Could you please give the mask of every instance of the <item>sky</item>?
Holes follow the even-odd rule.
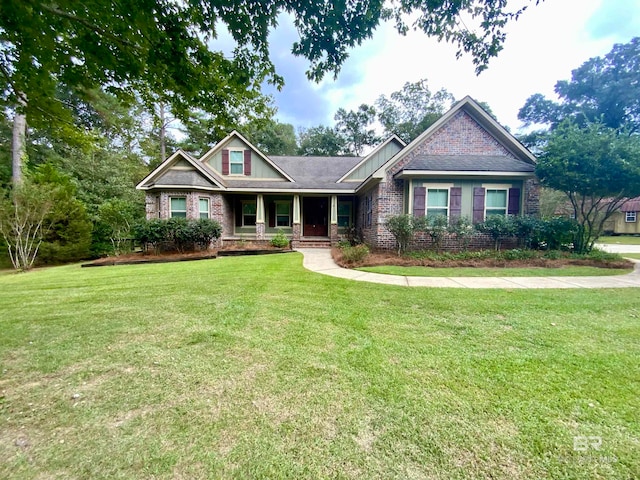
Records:
[[[545,0],[535,7],[534,2],[520,18],[507,27],[508,35],[502,51],[490,61],[489,68],[477,76],[469,55],[456,59],[456,46],[440,42],[419,32],[411,32],[406,36],[399,35],[391,25],[381,25],[372,38],[352,50],[337,79],[330,75],[318,84],[308,81],[305,74],[309,62],[291,55],[291,46],[297,38],[295,28],[284,17],[270,36],[270,52],[278,73],[284,77],[285,85],[280,92],[267,86],[263,91],[274,96],[278,120],[299,127],[334,124],[333,116],[338,108],[355,109],[362,103],[373,104],[378,97],[401,89],[405,83],[426,79],[432,93],[444,87],[458,99],[468,95],[489,105],[499,121],[515,133],[522,132],[522,124],[517,118],[517,113],[529,96],[539,92],[555,100],[554,85],[559,80],[570,79],[571,71],[590,58],[606,55],[616,43],[626,43],[640,34],[640,0]]]

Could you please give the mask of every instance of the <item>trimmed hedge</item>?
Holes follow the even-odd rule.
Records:
[[[184,252],[199,249],[206,249],[221,236],[222,228],[217,221],[209,219],[188,220],[184,218],[172,218],[166,220],[156,219],[144,221],[135,226],[133,232],[134,241],[146,251],[150,249],[157,252],[162,250]]]

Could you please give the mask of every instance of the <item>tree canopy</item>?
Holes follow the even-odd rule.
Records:
[[[573,246],[578,252],[589,251],[603,230],[604,223],[620,206],[628,198],[640,195],[640,137],[622,134],[602,123],[590,123],[583,127],[569,119],[561,123],[550,135],[536,168],[536,172],[542,184],[564,193],[572,205],[574,215],[580,226],[580,234]]]
[[[412,0],[345,2],[274,0],[255,2],[228,0],[223,2],[159,0],[127,0],[106,3],[95,0],[70,0],[60,3],[25,0],[18,2],[2,2],[0,9],[0,73],[6,81],[1,98],[14,107],[24,102],[31,124],[51,117],[66,120],[66,106],[57,99],[56,92],[70,90],[80,94],[101,87],[123,96],[140,95],[150,102],[159,100],[171,105],[173,113],[180,117],[193,104],[220,116],[246,99],[260,97],[259,83],[267,77],[277,84],[282,82],[269,57],[269,31],[277,25],[280,13],[292,16],[300,37],[292,46],[292,53],[310,60],[308,76],[316,81],[329,72],[337,73],[348,56],[348,50],[370,37],[382,21],[392,19],[401,34],[413,28],[458,45],[459,53],[470,52],[479,71],[485,68],[490,58],[498,54],[505,39],[504,26],[526,8],[510,11],[504,1],[479,0],[416,2]],[[231,56],[210,49],[224,24],[237,44]],[[459,20],[462,15],[480,23],[477,31],[468,30]],[[416,19],[409,25],[408,18]]]
[[[565,119],[570,118],[583,125],[589,122],[602,122],[605,126],[616,129],[626,129],[628,133],[640,132],[640,37],[636,37],[626,44],[616,44],[609,53],[602,57],[593,57],[572,71],[571,80],[559,80],[555,86],[555,91],[561,101],[555,102],[538,93],[528,98],[518,115],[519,119],[528,124],[543,124],[554,128]]]
[[[391,93],[389,97],[382,95],[375,102],[378,119],[384,128],[387,136],[395,134],[407,143],[411,141],[424,131],[447,111],[456,98],[444,88],[432,93],[428,87],[426,78],[415,82],[406,82],[401,90]]]

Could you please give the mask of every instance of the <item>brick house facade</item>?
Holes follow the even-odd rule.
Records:
[[[371,247],[385,249],[395,248],[395,241],[384,225],[389,216],[407,213],[416,215],[444,214],[451,218],[464,215],[476,222],[495,214],[538,214],[538,183],[534,175],[535,157],[470,98],[466,97],[417,138],[407,145],[394,135],[365,157],[268,157],[235,131],[197,160],[179,150],[139,183],[137,188],[146,190],[146,218],[169,218],[176,215],[191,218],[210,218],[219,221],[224,229],[220,243],[244,240],[267,241],[279,231],[291,238],[294,247],[334,245],[343,237],[357,233]]]

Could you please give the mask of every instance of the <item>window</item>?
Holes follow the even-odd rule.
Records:
[[[254,202],[247,201],[242,203],[242,226],[256,226],[256,203]]]
[[[487,189],[485,196],[485,218],[494,215],[507,215],[507,209],[508,189]]]
[[[372,224],[372,195],[367,195],[365,198],[365,207],[363,211],[364,217],[364,222],[363,222],[365,227],[370,227]]]
[[[352,202],[342,202],[338,201],[337,223],[338,227],[349,227],[351,223],[351,218]]]
[[[170,197],[170,218],[187,218],[187,212],[186,197]]]
[[[229,153],[230,162],[229,160],[230,172],[231,175],[244,175],[244,151],[232,150]]]
[[[204,219],[208,219],[209,217],[209,199],[207,198],[200,198],[199,201],[199,218]]]
[[[427,194],[426,211],[426,215],[441,215],[448,216],[448,211],[449,189],[428,189]]]
[[[291,224],[290,218],[291,214],[291,204],[288,202],[276,202],[276,227],[289,227]]]
[[[625,221],[625,222],[630,223],[635,223],[637,218],[637,212],[633,211],[634,212],[626,212]]]

